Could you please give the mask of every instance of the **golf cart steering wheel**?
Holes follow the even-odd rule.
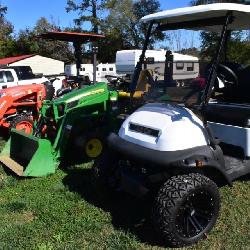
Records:
[[[218,78],[220,78],[225,86],[225,87],[229,87],[236,86],[239,84],[239,80],[237,75],[233,72],[234,71],[227,66],[222,64],[220,64],[218,65],[217,74]]]

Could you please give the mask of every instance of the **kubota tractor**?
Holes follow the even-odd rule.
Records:
[[[10,130],[13,128],[20,130],[28,134],[31,134],[33,127],[34,120],[38,118],[39,109],[41,108],[43,100],[51,100],[54,94],[54,89],[52,85],[48,83],[44,84],[32,84],[13,87],[8,88],[0,90],[0,126],[6,128]]]

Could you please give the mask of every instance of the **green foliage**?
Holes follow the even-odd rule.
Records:
[[[242,31],[235,31],[237,32],[232,32],[230,39],[228,42],[227,55],[227,60],[239,63],[248,64],[250,63],[249,54],[250,44],[247,40],[246,37],[246,33]],[[220,34],[212,32],[201,32],[201,58],[204,60],[211,60],[215,55],[217,51],[217,45],[220,38]],[[249,4],[249,1],[241,0],[193,0],[192,2],[191,0],[191,5],[209,4],[214,3],[238,3]]]
[[[36,53],[43,56],[48,57],[50,57],[59,60],[66,61],[66,62],[75,60],[72,51],[67,42],[59,41],[49,41],[41,39],[36,39],[35,43],[30,47],[32,51],[32,49],[36,49]],[[49,22],[46,18],[42,17],[37,21],[36,25],[32,31],[28,34],[28,37],[32,37],[33,42],[35,37],[43,33],[53,31],[57,31],[61,29],[55,25]]]
[[[109,61],[114,61],[115,53],[117,50],[128,49],[138,49],[142,48],[146,32],[147,32],[147,24],[141,23],[140,20],[143,16],[156,12],[160,10],[160,6],[159,1],[155,0],[139,0],[135,1],[131,0],[111,0],[106,2],[104,6],[108,11],[108,15],[102,23],[101,28],[102,32],[106,35],[106,40],[100,42],[99,46],[102,46],[102,50],[101,52],[100,59],[105,62]],[[152,48],[153,44],[158,41],[164,39],[164,36],[162,32],[154,32],[151,38],[150,47]]]
[[[68,12],[73,11],[77,11],[78,13],[78,18],[74,19],[75,24],[79,27],[87,22],[90,22],[92,26],[92,30],[94,33],[98,33],[100,24],[101,23],[99,15],[99,13],[103,8],[103,6],[105,2],[105,0],[99,0],[101,1],[95,0],[79,0],[81,1],[73,0],[67,0],[67,4],[66,11]]]
[[[12,35],[13,30],[13,26],[7,19],[6,21],[5,15],[7,12],[7,7],[2,6],[0,2],[0,58],[4,57],[7,55],[11,54],[13,43],[13,39],[11,35]]]

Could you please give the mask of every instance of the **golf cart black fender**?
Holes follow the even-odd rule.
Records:
[[[147,148],[133,143],[125,140],[114,133],[111,133],[107,139],[107,143],[109,148],[123,158],[129,159],[138,162],[146,163],[147,169],[159,172],[160,173],[172,171],[173,173],[176,169],[179,172],[202,172],[206,175],[211,178],[215,177],[216,179],[220,179],[230,185],[231,185],[231,182],[227,175],[225,171],[225,165],[223,155],[221,150],[219,146],[214,149],[210,146],[206,145],[183,150],[173,151],[160,151]],[[138,167],[142,167],[139,164]]]

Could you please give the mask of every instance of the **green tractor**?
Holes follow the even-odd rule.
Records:
[[[35,177],[46,176],[54,173],[61,162],[65,165],[83,161],[94,159],[100,156],[105,146],[105,138],[110,131],[118,130],[123,121],[126,119],[126,116],[144,103],[143,96],[149,91],[152,72],[148,70],[143,70],[137,75],[138,79],[136,86],[131,90],[124,91],[124,87],[110,88],[109,84],[103,83],[91,85],[81,89],[77,89],[59,98],[52,101],[44,101],[39,118],[34,127],[33,135],[28,135],[21,131],[12,129],[10,139],[6,144],[0,155],[0,162],[19,176],[28,177]]]
[[[33,135],[26,135],[23,131],[12,130],[10,138],[0,155],[0,162],[19,176],[28,176],[35,177],[44,176],[54,173],[60,162],[70,156],[69,160],[73,160],[80,156],[86,159],[93,159],[97,157],[102,153],[103,147],[103,139],[106,133],[108,133],[110,126],[114,125],[112,118],[115,113],[114,109],[117,103],[118,93],[115,91],[109,91],[106,83],[98,83],[98,84],[75,90],[53,101],[44,101],[43,106],[40,112],[40,117],[34,127]]]

